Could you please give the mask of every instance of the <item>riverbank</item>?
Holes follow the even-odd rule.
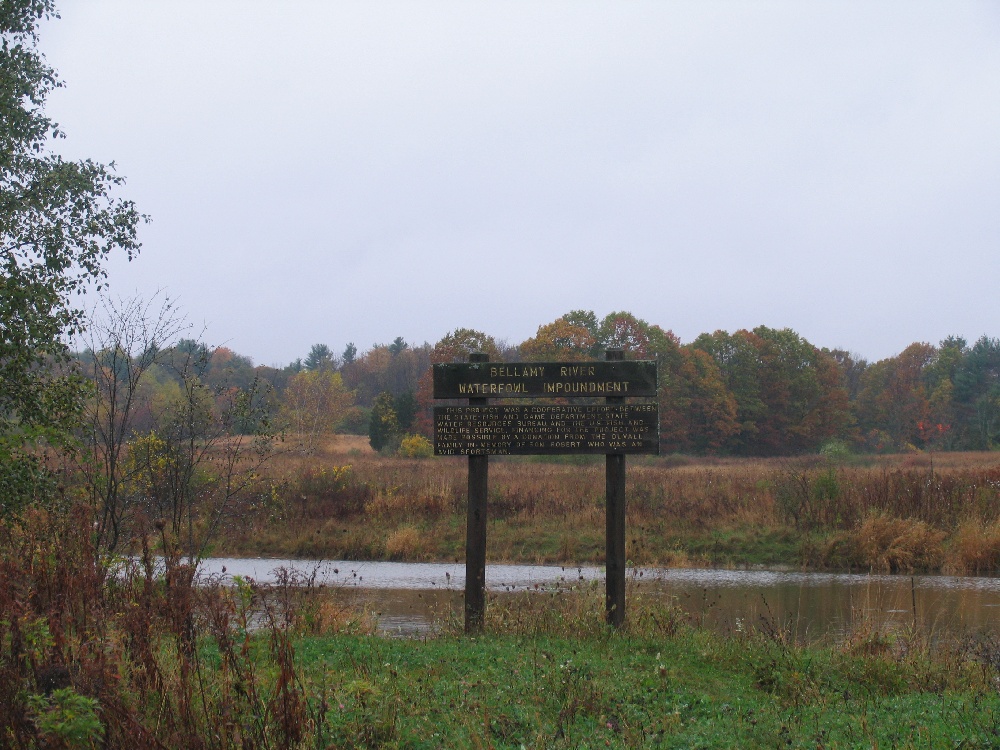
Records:
[[[894,655],[902,642],[866,642],[847,650],[791,648],[777,638],[757,632],[724,639],[694,629],[656,636],[593,634],[579,639],[547,635],[491,635],[475,639],[447,637],[421,642],[350,637],[302,640],[297,646],[307,687],[318,694],[326,685],[329,708],[316,728],[318,741],[336,746],[389,747],[601,748],[934,747],[991,747],[1000,741],[1000,701],[994,688],[982,682],[976,666],[947,658]]]
[[[996,573],[1000,566],[1000,455],[993,453],[946,453],[872,457],[836,455],[777,459],[719,459],[672,456],[629,460],[626,557],[635,565],[714,567],[784,566],[796,569],[890,572]],[[404,459],[373,454],[361,438],[342,436],[328,440],[309,456],[290,451],[276,456],[251,492],[231,512],[211,552],[216,555],[453,562],[464,558],[466,463],[462,458]],[[600,457],[568,457],[564,460],[500,459],[491,460],[487,557],[492,562],[540,564],[601,564],[604,553],[604,469]]]
[[[392,640],[376,634],[370,616],[337,600],[336,591],[288,575],[267,586],[242,578],[195,583],[195,571],[176,558],[165,558],[162,575],[149,553],[138,560],[101,560],[93,547],[91,516],[82,507],[67,515],[33,511],[14,521],[0,521],[0,736],[10,746],[139,748],[464,747],[885,747],[994,746],[1000,738],[1000,640],[986,632],[945,639],[932,627],[885,627],[878,619],[861,619],[836,643],[799,644],[787,624],[764,613],[722,632],[706,629],[698,612],[638,589],[630,598],[625,627],[614,632],[604,624],[604,597],[599,585],[562,593],[528,593],[490,598],[483,635],[463,636],[454,616],[444,614],[434,637]]]

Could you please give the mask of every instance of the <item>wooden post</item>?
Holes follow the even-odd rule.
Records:
[[[616,628],[623,626],[625,616],[625,591],[626,569],[625,536],[625,484],[626,458],[625,454],[607,454],[606,459],[606,617],[608,624]],[[606,350],[606,361],[620,361],[624,359],[623,350]],[[606,401],[608,405],[620,405],[626,403],[623,397],[608,397]]]
[[[468,495],[466,549],[465,618],[465,632],[469,634],[481,632],[483,628],[485,607],[485,580],[488,478],[488,455],[468,455]],[[488,355],[481,353],[469,354],[469,363],[488,362]],[[469,398],[469,406],[487,406],[489,398]]]

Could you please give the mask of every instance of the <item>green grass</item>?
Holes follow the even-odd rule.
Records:
[[[577,638],[542,635],[488,635],[476,638],[451,636],[422,641],[388,640],[365,635],[302,639],[296,646],[321,745],[414,748],[451,747],[653,748],[854,747],[996,747],[1000,740],[1000,700],[995,690],[984,690],[973,668],[956,663],[945,665],[919,658],[846,654],[837,648],[792,649],[758,635],[727,639],[688,629],[667,638],[603,633]],[[327,710],[318,710],[323,692]]]
[[[796,565],[801,561],[801,535],[790,529],[771,529],[742,528],[738,529],[712,530],[697,537],[679,538],[665,542],[685,551],[695,559],[704,559],[715,565],[753,566],[758,565]]]

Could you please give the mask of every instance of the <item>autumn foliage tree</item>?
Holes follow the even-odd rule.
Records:
[[[563,316],[550,323],[539,327],[535,336],[521,343],[519,349],[522,357],[527,361],[586,361],[593,358],[596,340],[593,334],[585,326],[572,324]]]
[[[682,346],[674,333],[656,328],[654,351],[658,366],[660,428],[661,447],[668,452],[714,453],[723,449],[727,442],[739,429],[736,419],[736,401],[726,388],[718,367],[713,359],[703,351]]]
[[[459,328],[447,334],[437,342],[430,353],[430,364],[454,362],[467,362],[470,354],[478,352],[486,353],[490,360],[497,361],[501,359],[501,349],[493,337],[473,329]],[[432,371],[429,366],[420,379],[416,393],[417,408],[413,425],[414,431],[427,437],[431,437],[433,433],[433,380]]]
[[[374,346],[362,355],[356,357],[350,362],[345,362],[341,369],[345,384],[357,393],[357,403],[370,408],[379,392],[387,391],[395,396],[416,391],[421,377],[429,367],[431,356],[431,347],[426,344],[412,346],[404,341],[400,336],[392,344]]]
[[[913,446],[921,440],[919,424],[930,419],[930,405],[923,371],[934,359],[935,348],[927,343],[913,343],[897,356],[880,360],[869,367],[864,374],[856,405],[860,425],[870,447],[881,450],[898,450]]]
[[[282,399],[281,413],[293,434],[298,438],[302,452],[314,453],[319,437],[334,433],[347,412],[354,402],[354,393],[345,387],[341,374],[327,369],[304,370],[290,378]]]
[[[799,454],[818,450],[830,440],[869,450],[990,449],[1000,445],[1000,340],[983,337],[970,346],[962,337],[949,337],[936,346],[917,342],[896,355],[873,363],[844,350],[819,349],[793,330],[766,327],[701,335],[684,345],[675,334],[623,310],[598,318],[591,310],[573,310],[538,328],[535,335],[514,348],[478,330],[458,327],[435,344],[411,345],[401,338],[359,354],[351,346],[342,360],[331,359],[329,347],[314,347],[313,367],[262,368],[225,347],[211,350],[195,341],[180,340],[173,351],[190,355],[198,374],[219,398],[264,376],[276,387],[285,421],[304,436],[307,450],[312,448],[316,436],[334,429],[317,397],[305,397],[313,389],[304,373],[323,371],[328,390],[355,394],[354,405],[344,410],[352,430],[363,432],[375,424],[375,441],[384,447],[410,432],[432,435],[432,362],[467,362],[471,353],[483,351],[493,362],[598,360],[608,348],[621,348],[628,359],[655,359],[658,371],[661,448],[665,451],[769,456]],[[159,364],[152,364],[139,389],[151,391],[136,414],[135,425],[154,421],[155,403],[162,403],[176,385]],[[390,410],[396,419],[387,432],[380,427]],[[383,414],[371,419],[376,402]]]
[[[647,359],[650,355],[649,324],[628,312],[621,311],[609,313],[601,322],[597,332],[597,340],[601,349],[619,349],[623,351],[627,359]]]
[[[736,401],[738,430],[728,442],[731,452],[749,455],[777,455],[804,452],[818,448],[824,441],[845,435],[852,423],[849,399],[841,368],[832,356],[821,351],[790,329],[776,329],[760,326],[751,331],[741,330],[733,334],[722,331],[699,336],[692,345],[714,358],[726,386]]]

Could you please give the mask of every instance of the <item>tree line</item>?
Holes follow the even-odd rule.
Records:
[[[895,356],[871,363],[845,350],[818,348],[791,329],[758,328],[705,333],[684,344],[672,332],[621,310],[599,318],[592,311],[574,310],[538,328],[536,335],[514,346],[473,328],[457,328],[435,343],[410,344],[400,337],[360,352],[352,342],[338,355],[325,344],[315,344],[305,357],[283,367],[255,366],[250,358],[223,347],[203,350],[203,382],[218,392],[266,383],[269,415],[311,449],[318,436],[340,431],[369,435],[375,449],[394,451],[407,434],[432,437],[431,365],[440,362],[465,361],[472,352],[483,351],[495,362],[583,361],[603,358],[607,348],[623,349],[627,358],[656,360],[658,367],[662,451],[740,456],[778,456],[812,452],[832,443],[864,453],[918,450],[990,450],[1000,442],[1000,340],[984,336],[973,343],[954,335],[937,344],[914,343]],[[150,369],[145,386],[151,403],[176,385],[159,362]],[[204,345],[182,338],[174,347],[185,352]]]

